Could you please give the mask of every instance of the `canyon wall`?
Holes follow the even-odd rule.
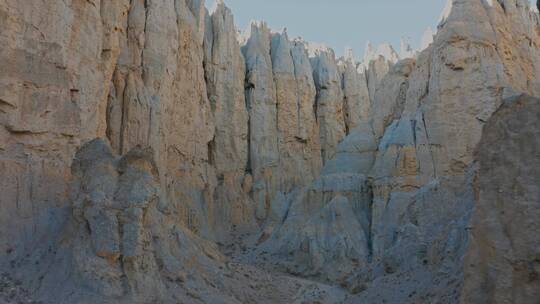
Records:
[[[442,20],[433,42],[415,58],[402,60],[391,66],[374,93],[367,126],[356,129],[340,144],[336,158],[325,165],[321,177],[290,200],[290,209],[284,213],[283,225],[278,225],[258,253],[270,261],[269,265],[293,274],[339,284],[358,294],[351,302],[376,303],[382,301],[398,303],[406,299],[411,302],[424,302],[431,297],[448,304],[458,302],[463,278],[462,265],[468,242],[469,228],[468,223],[476,202],[474,187],[477,173],[477,159],[474,152],[481,139],[484,125],[506,98],[522,91],[538,97],[539,49],[538,15],[530,11],[527,1],[504,1],[489,3],[482,1],[453,1],[451,13]],[[530,290],[539,290],[535,280]],[[525,192],[534,194],[534,187]]]
[[[288,37],[287,31],[272,32],[264,22],[255,22],[243,38],[237,33],[232,12],[219,0],[211,13],[200,0],[113,0],[29,2],[6,0],[0,2],[0,57],[3,67],[0,76],[0,266],[30,291],[25,294],[47,302],[63,295],[65,303],[105,302],[259,303],[317,301],[341,303],[418,302],[481,303],[485,299],[505,301],[505,290],[516,290],[512,300],[525,303],[538,292],[538,283],[521,277],[537,273],[533,246],[514,253],[516,262],[509,266],[489,250],[492,239],[502,239],[489,225],[508,230],[506,218],[494,223],[490,198],[499,190],[490,184],[508,185],[510,176],[492,181],[488,176],[497,165],[490,142],[501,125],[515,125],[517,108],[507,117],[501,117],[503,101],[523,93],[540,96],[540,19],[525,0],[451,0],[432,43],[400,60],[390,46],[369,47],[362,63],[356,62],[351,52],[339,59],[331,49]],[[503,263],[503,272],[520,278],[485,283],[494,273],[489,269]],[[520,184],[526,193],[534,193],[535,170]],[[538,137],[531,115],[520,123]],[[524,142],[511,136],[505,142],[511,151]],[[511,234],[508,242],[521,242],[525,239]],[[523,259],[530,262],[531,271],[521,269]],[[526,194],[507,200],[534,200]],[[536,99],[526,99],[533,114]],[[467,252],[464,281],[462,261]],[[474,212],[473,229],[468,223]]]
[[[482,139],[476,151],[476,157],[479,161],[479,171],[475,187],[477,199],[476,211],[471,223],[471,242],[465,262],[465,280],[464,291],[461,297],[463,303],[536,303],[540,297],[540,280],[538,275],[540,270],[539,249],[540,240],[538,222],[540,204],[538,142],[540,129],[540,100],[522,95],[506,100],[488,121],[483,130]]]

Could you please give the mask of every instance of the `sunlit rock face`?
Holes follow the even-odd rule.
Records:
[[[215,136],[209,144],[209,163],[215,170],[217,181],[214,197],[215,203],[212,208],[210,220],[215,240],[226,241],[232,230],[250,230],[254,229],[253,204],[249,194],[241,185],[252,177],[247,173],[249,150],[249,115],[246,103],[244,86],[246,73],[245,62],[236,34],[233,14],[221,1],[212,13],[205,12],[205,33],[204,46],[205,52],[204,65],[208,96],[215,126]]]
[[[345,117],[345,121],[347,133],[348,134],[362,123],[369,121],[369,112],[371,107],[371,103],[368,90],[366,74],[364,70],[360,70],[357,65],[357,64],[351,51],[345,58],[340,58],[338,63],[342,79],[342,84],[344,99],[343,109]]]
[[[303,42],[298,40],[290,41],[286,32],[279,34],[275,32],[272,36],[271,50],[274,80],[276,87],[277,111],[278,145],[280,155],[279,170],[280,179],[279,184],[281,193],[288,193],[299,187],[311,182],[319,173],[322,165],[319,129],[314,111],[316,92],[307,51]]]
[[[0,302],[15,303],[34,300],[46,303],[320,303],[536,303],[539,293],[537,258],[538,176],[534,147],[538,138],[538,100],[528,96],[540,96],[540,17],[525,0],[449,0],[436,32],[427,32],[423,48],[416,52],[403,43],[401,58],[388,43],[374,49],[369,43],[362,63],[356,61],[351,51],[337,59],[333,49],[289,37],[286,30],[274,32],[263,22],[254,22],[247,34],[238,35],[231,10],[220,0],[210,12],[200,0],[145,1],[141,0],[33,2],[7,0],[0,3],[0,60],[0,215]]]

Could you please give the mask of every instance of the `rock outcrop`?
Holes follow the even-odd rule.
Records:
[[[390,45],[382,44],[376,51],[369,43],[363,62],[356,62],[351,52],[337,60],[333,50],[288,37],[287,32],[272,32],[264,22],[253,23],[246,39],[239,39],[232,13],[221,0],[210,13],[201,0],[4,1],[0,1],[0,62],[0,228],[0,301],[36,300],[53,303],[360,303],[458,303],[532,303],[539,296],[537,239],[538,177],[535,146],[538,138],[538,100],[520,95],[540,96],[540,18],[526,0],[450,0],[435,34],[427,34],[424,49],[417,53],[404,44],[401,61]]]
[[[176,222],[173,215],[165,211],[164,199],[160,186],[158,169],[152,149],[135,147],[123,156],[118,157],[104,140],[97,139],[87,143],[77,152],[72,167],[74,182],[72,190],[73,203],[72,212],[61,232],[53,238],[49,248],[41,248],[25,257],[17,275],[34,273],[38,275],[29,278],[29,286],[34,292],[35,298],[48,303],[141,303],[183,301],[190,301],[189,287],[178,288],[180,283],[196,272],[197,278],[193,282],[202,278],[201,273],[212,271],[212,277],[218,276],[219,266],[224,260],[215,245],[196,237]],[[197,297],[210,298],[212,291]],[[169,290],[172,286],[176,286],[173,293]]]
[[[264,23],[253,23],[251,27],[251,34],[243,48],[247,68],[246,85],[247,102],[250,113],[250,155],[249,164],[253,177],[252,193],[256,206],[256,215],[259,220],[264,220],[269,216],[269,212],[276,200],[294,190],[311,182],[319,173],[322,165],[321,153],[323,138],[319,135],[322,129],[316,119],[314,109],[317,93],[307,52],[304,41],[298,40],[290,41],[286,33],[272,33]]]
[[[162,175],[160,180],[172,204],[183,203],[174,210],[182,214],[183,221],[194,230],[210,235],[212,229],[205,222],[210,212],[205,209],[211,205],[213,177],[208,164],[208,144],[214,136],[214,126],[204,78],[201,24],[194,18],[204,12],[204,7],[181,1],[167,1],[157,5],[149,5],[143,1],[102,1],[99,5],[91,2],[67,4],[20,4],[14,0],[1,4],[1,12],[5,15],[2,38],[10,51],[4,52],[2,60],[16,64],[2,73],[4,89],[2,119],[3,148],[2,174],[11,174],[13,178],[2,178],[6,188],[13,192],[2,196],[2,214],[7,217],[2,222],[2,249],[23,248],[12,244],[13,240],[26,240],[29,244],[42,237],[39,231],[49,231],[62,221],[61,208],[68,205],[69,165],[76,149],[85,141],[97,136],[109,138],[115,151],[122,153],[139,144],[152,146],[156,152],[156,161]],[[59,21],[39,22],[46,15],[58,15]],[[26,222],[29,231],[24,232],[15,227]],[[32,190],[26,189],[33,183],[40,186]],[[32,31],[23,30],[28,26],[33,27]],[[14,56],[19,56],[19,62],[13,61]],[[30,102],[40,106],[23,105]],[[17,67],[27,66],[26,71]],[[33,62],[40,62],[42,68]]]
[[[253,195],[256,205],[256,215],[261,220],[266,218],[269,206],[279,186],[279,177],[278,173],[279,155],[277,121],[277,110],[276,89],[273,76],[272,61],[270,52],[271,36],[270,30],[265,23],[251,24],[251,34],[243,49],[246,62],[247,73],[246,80],[246,95],[249,112],[250,148],[249,165],[253,178]]]
[[[0,60],[4,62],[0,78],[0,185],[2,193],[0,197],[0,248],[2,255],[15,256],[29,251],[36,240],[48,237],[56,231],[63,221],[64,215],[62,208],[69,206],[68,196],[70,175],[69,167],[76,150],[84,141],[94,138],[98,134],[105,136],[107,103],[114,66],[120,55],[120,40],[126,33],[128,1],[103,1],[98,5],[93,5],[89,2],[78,2],[70,4],[63,2],[40,2],[1,1],[0,8],[1,23],[0,40],[3,45]]]
[[[13,262],[17,271],[10,276],[3,273],[0,289],[0,302],[9,303],[29,298],[44,303],[264,303],[322,300],[334,302],[342,301],[345,295],[332,287],[310,284],[280,275],[269,275],[251,267],[230,263],[226,257],[219,252],[217,245],[195,235],[178,221],[178,215],[169,211],[167,202],[160,185],[158,167],[154,161],[155,157],[152,149],[137,146],[121,157],[116,155],[105,139],[96,139],[84,144],[76,154],[72,167],[74,182],[72,186],[72,208],[63,227],[47,245],[27,254],[23,258]],[[11,286],[20,286],[18,291]]]
[[[319,130],[314,111],[316,92],[308,56],[304,43],[298,40],[290,41],[285,30],[282,34],[276,33],[272,35],[271,49],[274,79],[276,87],[277,111],[277,125],[279,136],[278,144],[280,156],[279,160],[280,164],[280,192],[287,194],[296,188],[307,184],[317,177],[322,166]]]
[[[462,259],[466,251],[468,235],[467,225],[474,203],[473,181],[476,169],[473,152],[480,141],[483,125],[507,96],[516,90],[538,95],[535,77],[539,74],[535,57],[524,54],[539,53],[535,42],[514,50],[516,62],[510,63],[500,51],[513,43],[519,43],[509,36],[492,29],[501,27],[536,42],[539,38],[537,31],[531,31],[538,23],[538,16],[530,12],[526,3],[518,2],[489,5],[481,1],[454,1],[451,13],[441,24],[432,44],[415,59],[408,59],[390,65],[373,94],[368,127],[353,131],[344,141],[353,136],[371,136],[378,146],[372,166],[358,166],[354,174],[367,176],[354,183],[363,186],[359,200],[351,200],[352,205],[370,206],[355,214],[360,224],[365,219],[369,219],[365,242],[369,255],[358,254],[354,257],[343,255],[338,258],[350,262],[340,262],[351,266],[356,261],[357,271],[348,269],[348,273],[341,273],[339,268],[315,268],[318,272],[314,273],[307,270],[314,260],[332,261],[328,254],[336,244],[329,242],[320,242],[321,236],[301,234],[310,227],[301,228],[301,223],[309,223],[309,213],[318,216],[314,209],[323,210],[334,199],[343,196],[343,187],[348,184],[340,179],[351,172],[343,165],[325,185],[324,196],[302,199],[304,191],[292,203],[282,227],[274,229],[275,235],[269,237],[265,251],[274,252],[282,259],[289,252],[300,252],[303,247],[309,258],[292,260],[292,273],[333,281],[347,287],[352,291],[364,290],[353,302],[397,302],[406,298],[411,302],[424,300],[433,297],[445,302],[457,302],[462,278]],[[342,225],[337,216],[333,221],[345,231],[351,230],[359,231],[354,224]],[[396,290],[383,295],[380,290]],[[348,245],[342,245],[338,248],[355,248]],[[516,23],[523,24],[521,28],[513,27]],[[327,229],[329,239],[335,239]],[[302,242],[313,246],[301,246]],[[339,163],[339,154],[335,160]]]
[[[264,233],[271,233],[267,240],[263,238],[258,252],[268,260],[277,263],[277,267],[292,274],[346,284],[346,279],[360,267],[366,266],[369,255],[371,193],[366,175],[360,173],[370,169],[375,157],[376,144],[371,132],[353,131],[337,148],[336,157],[325,164],[319,177],[310,185],[284,198],[284,207],[277,214],[275,223]]]
[[[219,2],[211,15],[206,15],[205,44],[205,56],[204,64],[208,95],[215,125],[215,135],[213,140],[209,143],[210,163],[215,169],[217,184],[214,197],[216,202],[211,219],[216,240],[225,241],[234,228],[238,230],[254,230],[253,204],[249,194],[249,189],[242,187],[252,178],[247,171],[249,147],[249,131],[248,127],[249,117],[246,105],[244,86],[246,69],[243,55],[237,39],[233,15],[223,2]]]
[[[334,157],[337,145],[346,136],[345,116],[343,112],[343,96],[341,76],[333,50],[326,48],[317,48],[310,59],[313,70],[313,76],[317,90],[316,112],[318,121],[320,126],[321,150],[323,163]]]
[[[344,99],[343,111],[344,111],[347,134],[361,124],[369,121],[369,113],[371,108],[371,104],[367,83],[366,73],[358,68],[351,50],[349,54],[338,62],[341,74]]]
[[[538,152],[540,133],[540,100],[526,96],[518,96],[506,100],[503,104],[488,121],[483,129],[482,138],[475,156],[480,166],[474,186],[477,202],[471,224],[471,239],[465,264],[465,280],[461,303],[536,303],[540,297],[540,237],[538,233],[540,229],[538,219],[540,215],[540,166]]]

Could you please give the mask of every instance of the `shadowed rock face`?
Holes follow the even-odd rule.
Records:
[[[312,292],[319,290],[327,294],[321,298],[335,302],[344,300],[344,293],[327,286],[305,282],[277,274],[270,276],[255,268],[229,263],[213,243],[198,237],[180,224],[169,208],[160,186],[158,167],[154,161],[154,151],[150,148],[135,147],[123,156],[116,155],[106,140],[96,139],[83,145],[76,154],[72,167],[74,181],[72,187],[73,200],[71,210],[62,229],[47,246],[41,247],[15,262],[17,272],[12,274],[2,274],[2,288],[0,292],[0,300],[10,303],[24,299],[35,299],[45,303],[250,303],[273,303],[283,301],[292,303],[296,298],[309,300]],[[298,293],[298,289],[305,290],[306,295]]]
[[[389,59],[368,49],[366,62],[357,63],[349,52],[346,58],[336,58],[333,50],[271,31],[264,23],[253,23],[249,36],[239,38],[231,12],[221,0],[210,14],[200,0],[5,1],[0,1],[0,61],[0,223],[0,301],[35,299],[52,303],[184,303],[427,303],[484,303],[534,303],[539,294],[535,227],[538,174],[535,170],[536,100],[528,97],[508,98],[523,93],[540,97],[540,19],[525,0],[451,0],[431,44],[419,52],[406,51],[411,58],[400,60],[388,44],[380,49]]]
[[[54,237],[48,248],[41,248],[25,257],[20,266],[18,276],[36,274],[29,279],[29,288],[34,291],[36,298],[46,302],[67,303],[112,303],[117,301],[135,303],[168,302],[172,297],[185,298],[186,291],[177,290],[174,295],[166,291],[179,281],[185,280],[191,268],[203,272],[222,263],[223,258],[214,247],[207,242],[197,238],[184,228],[178,226],[164,210],[163,197],[160,187],[158,170],[152,149],[136,147],[123,156],[116,156],[107,142],[97,138],[87,143],[76,153],[72,168],[74,180],[72,188],[72,211],[59,235]],[[191,256],[202,254],[192,266],[186,267]]]
[[[155,277],[158,276],[158,266],[150,245],[152,241],[152,232],[150,226],[154,220],[150,214],[156,210],[159,199],[158,192],[159,186],[156,166],[153,162],[153,151],[135,148],[118,160],[103,140],[94,140],[84,145],[76,154],[72,171],[79,189],[73,206],[74,230],[78,231],[74,245],[75,258],[84,281],[93,282],[95,291],[110,296],[120,296],[127,292],[135,299],[145,301],[158,299],[164,288]],[[124,290],[124,284],[129,286]]]
[[[488,121],[483,130],[482,138],[475,156],[479,163],[479,169],[475,185],[477,200],[475,211],[471,224],[471,243],[465,263],[465,279],[462,303],[536,303],[540,297],[540,237],[538,233],[540,229],[538,219],[540,215],[540,166],[538,152],[540,133],[540,99],[524,96],[519,96],[506,100],[503,104]]]
[[[311,59],[311,63],[313,70],[313,75],[318,93],[316,107],[317,118],[320,126],[321,146],[321,150],[323,161],[325,162],[334,157],[337,145],[346,135],[345,117],[343,111],[343,91],[341,86],[342,82],[333,50],[323,48],[316,51],[314,55]]]

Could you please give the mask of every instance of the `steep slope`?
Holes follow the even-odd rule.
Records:
[[[485,299],[502,301],[514,291],[511,301],[524,302],[538,294],[534,248],[522,245],[507,263],[499,257],[509,249],[503,245],[483,261],[492,241],[505,239],[485,226],[486,222],[513,233],[504,236],[515,244],[535,238],[515,235],[525,227],[491,220],[490,198],[510,177],[488,179],[496,164],[485,144],[502,124],[514,125],[521,103],[534,110],[534,102],[525,98],[497,111],[504,99],[523,93],[540,96],[540,19],[525,0],[451,0],[435,35],[422,52],[408,52],[402,61],[389,45],[368,49],[361,64],[350,55],[337,59],[333,50],[288,37],[287,32],[272,32],[264,22],[253,23],[245,41],[238,38],[231,11],[219,0],[211,13],[200,0],[115,0],[31,2],[0,0],[0,60],[4,63],[0,79],[0,300],[6,286],[18,286],[20,293],[6,297],[8,303],[23,298],[66,303],[124,302],[129,303],[311,303],[376,303],[459,302],[481,303]],[[480,224],[468,249],[469,221],[477,203],[474,222]],[[525,198],[532,194],[536,171],[521,184]],[[494,269],[516,277],[512,283],[492,273]],[[516,149],[513,134],[500,148]],[[463,259],[467,250],[466,279],[462,295]],[[522,167],[504,163],[508,170]],[[518,122],[529,128],[529,119]]]
[[[540,229],[538,219],[540,215],[540,168],[538,151],[540,135],[540,100],[526,96],[519,96],[506,100],[503,104],[488,121],[483,130],[482,138],[475,156],[479,163],[479,170],[475,188],[478,202],[471,225],[471,242],[465,264],[465,278],[464,291],[461,298],[463,303],[536,303],[540,297],[540,282],[539,278],[540,264],[540,237],[538,233]]]
[[[308,277],[339,283],[354,292],[365,290],[353,301],[380,302],[426,301],[433,298],[444,303],[458,301],[460,285],[462,280],[462,259],[467,247],[469,217],[475,202],[472,185],[475,172],[474,151],[480,140],[483,126],[504,98],[519,90],[538,95],[538,16],[530,11],[526,1],[495,2],[491,5],[482,1],[454,1],[450,15],[442,22],[433,43],[415,59],[403,60],[392,66],[375,92],[370,114],[370,127],[356,130],[350,136],[373,136],[378,146],[376,159],[367,169],[362,166],[351,173],[348,168],[335,169],[323,168],[321,195],[313,195],[317,182],[293,199],[283,223],[263,246],[265,251],[289,271]],[[367,229],[359,229],[357,224],[333,211],[334,217],[320,216],[351,189],[358,189],[360,193],[349,204],[360,207],[355,219],[360,223],[368,221]],[[351,238],[339,241],[352,231],[364,231],[365,238]],[[339,225],[342,232],[337,236],[330,227]],[[344,270],[331,264],[336,261],[340,265],[348,265]],[[369,248],[368,255],[356,248]],[[343,156],[337,155],[335,162],[340,163]],[[507,51],[512,53],[512,61],[507,59]],[[354,182],[344,181],[358,175]],[[328,169],[333,175],[323,175]],[[316,222],[318,226],[312,228],[311,222]],[[354,159],[364,159],[357,155]]]
[[[209,163],[214,167],[217,178],[217,183],[214,195],[216,203],[210,218],[210,224],[214,229],[214,237],[218,240],[226,240],[234,228],[240,231],[249,231],[254,229],[253,206],[247,187],[252,177],[246,173],[248,164],[249,142],[249,130],[248,126],[249,118],[245,97],[244,86],[246,68],[240,46],[236,38],[234,19],[232,13],[223,3],[219,3],[211,16],[205,11],[206,24],[204,45],[205,49],[205,58],[204,62],[207,90],[215,124],[215,136],[209,144]]]

